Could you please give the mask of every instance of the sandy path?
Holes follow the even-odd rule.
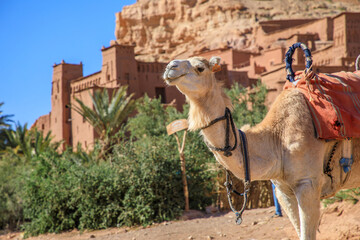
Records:
[[[202,218],[197,218],[185,221],[174,221],[161,223],[145,228],[141,227],[133,228],[114,228],[103,230],[80,232],[76,230],[60,234],[49,234],[31,238],[28,240],[63,240],[68,239],[83,240],[87,239],[102,240],[157,240],[180,239],[188,240],[192,239],[196,240],[223,239],[236,239],[279,240],[297,239],[297,236],[288,218],[285,216],[281,218],[272,218],[274,211],[274,207],[269,208],[250,210],[245,211],[243,218],[243,223],[239,226],[235,224],[235,215],[231,212],[219,214],[207,215]],[[351,240],[360,239],[360,203],[355,205],[344,202],[334,204],[329,207],[322,210],[322,218],[321,223],[317,237],[322,240],[336,240],[349,239]],[[0,236],[0,240],[11,239],[22,239],[22,233],[11,233]]]

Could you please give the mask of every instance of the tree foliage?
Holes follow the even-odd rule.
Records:
[[[15,130],[9,129],[4,130],[7,146],[5,150],[14,154],[18,156],[25,156],[26,159],[30,160],[32,156],[40,154],[49,150],[57,150],[61,143],[62,142],[52,142],[51,131],[50,131],[44,136],[43,132],[39,132],[36,128],[29,130],[26,123],[23,127],[21,124],[17,123]]]
[[[2,112],[1,107],[5,104],[2,102],[0,102],[0,151],[5,149],[8,143],[7,143],[6,139],[5,130],[10,128],[10,123],[14,122],[10,119],[14,116],[13,115],[5,114],[3,114],[3,110]]]
[[[26,182],[23,192],[25,228],[29,235],[35,235],[47,232],[58,232],[69,229],[94,229],[125,225],[131,226],[137,224],[146,225],[156,222],[173,219],[181,214],[185,204],[183,194],[179,159],[175,139],[166,133],[166,125],[175,119],[183,118],[184,114],[173,108],[164,108],[159,99],[151,99],[145,96],[138,104],[138,114],[128,120],[126,127],[117,133],[127,140],[113,146],[113,151],[108,156],[109,161],[95,161],[90,153],[85,153],[79,148],[75,154],[70,149],[60,154],[55,152],[48,152],[32,157],[31,165],[32,171],[25,176]],[[190,202],[191,209],[202,209],[213,202],[213,195],[209,194],[214,190],[214,171],[209,170],[214,161],[197,133],[190,133],[186,149],[187,161],[187,176],[189,184]]]
[[[242,126],[246,124],[250,124],[252,126],[257,124],[261,122],[264,117],[265,117],[268,110],[265,104],[265,100],[267,92],[266,86],[259,81],[254,87],[250,89],[248,88],[244,88],[236,84],[230,89],[226,91],[227,95],[231,98],[234,106],[233,116],[235,121],[238,125],[238,126]]]
[[[12,123],[11,117],[12,119],[13,115],[6,114],[4,115],[2,110],[0,109],[0,129],[7,128],[11,127],[10,126],[11,121]],[[4,102],[0,102],[0,108],[4,105]]]
[[[112,91],[112,95],[110,97],[108,89],[96,90],[92,95],[90,94],[93,106],[88,106],[79,99],[75,98],[76,104],[70,104],[69,107],[73,109],[92,125],[99,136],[99,140],[101,141],[102,148],[101,155],[105,157],[111,146],[111,141],[113,137],[130,114],[131,114],[135,108],[136,101],[132,98],[133,94],[127,95],[127,86],[122,86],[117,90]]]

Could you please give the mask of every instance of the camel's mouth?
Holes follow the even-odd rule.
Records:
[[[186,75],[186,73],[185,73],[183,74],[182,74],[178,76],[174,77],[170,77],[169,75],[165,76],[164,75],[164,80],[165,80],[168,85],[169,83],[169,85],[177,80],[182,77]]]
[[[173,85],[174,82],[188,74],[192,66],[191,65],[189,61],[185,60],[173,60],[167,65],[165,71],[163,75],[163,79],[165,80],[167,84],[172,85]]]

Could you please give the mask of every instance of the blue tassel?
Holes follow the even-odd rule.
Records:
[[[343,168],[343,171],[346,173],[350,171],[351,169],[352,163],[353,165],[353,159],[351,155],[351,158],[341,158],[340,160],[340,164]]]

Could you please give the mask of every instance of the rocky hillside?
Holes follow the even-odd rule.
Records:
[[[317,18],[332,16],[345,11],[360,12],[360,2],[356,0],[338,1],[330,0],[224,0],[138,0],[135,4],[125,7],[117,15],[115,34],[118,44],[136,44],[137,59],[144,61],[167,61],[171,59],[185,57],[202,51],[226,46],[230,46],[236,49],[248,49],[252,51],[258,51],[259,47],[255,43],[256,36],[254,29],[258,27],[260,21],[284,19]]]

